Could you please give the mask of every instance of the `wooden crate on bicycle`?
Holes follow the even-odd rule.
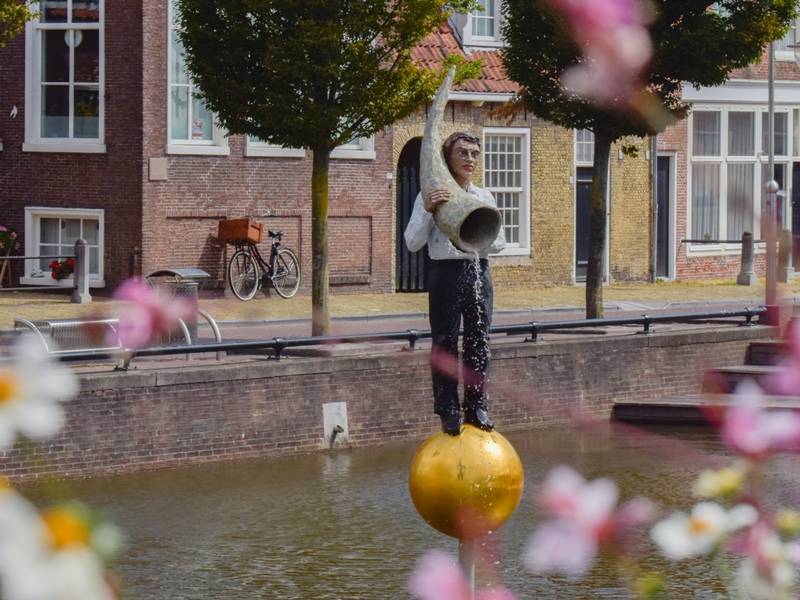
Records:
[[[257,244],[261,242],[262,238],[262,225],[247,218],[241,219],[227,219],[219,221],[218,237],[220,242],[232,244],[246,242]]]

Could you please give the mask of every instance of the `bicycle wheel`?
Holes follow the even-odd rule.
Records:
[[[245,301],[252,299],[258,290],[259,286],[259,272],[257,264],[253,256],[247,250],[238,250],[231,258],[228,265],[228,279],[231,290],[238,299]]]
[[[273,285],[277,293],[284,298],[290,298],[295,295],[300,285],[300,278],[301,278],[299,261],[295,255],[291,250],[284,248],[280,248],[275,259],[274,274],[272,278]]]

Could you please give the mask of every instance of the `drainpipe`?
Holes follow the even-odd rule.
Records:
[[[652,234],[651,263],[650,268],[651,274],[650,279],[651,283],[655,283],[657,278],[658,219],[657,171],[657,151],[658,147],[657,134],[651,135],[651,149],[650,153],[651,159],[651,183],[652,213],[651,222]]]

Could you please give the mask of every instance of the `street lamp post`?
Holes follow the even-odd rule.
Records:
[[[769,180],[765,184],[766,204],[765,208],[766,214],[762,222],[765,229],[766,251],[766,270],[765,303],[766,309],[765,320],[768,325],[777,325],[779,321],[777,298],[777,266],[776,229],[777,221],[776,200],[779,186],[774,177],[774,81],[775,77],[774,56],[774,42],[770,42],[768,49],[768,173]]]

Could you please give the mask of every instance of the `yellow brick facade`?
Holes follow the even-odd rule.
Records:
[[[486,104],[479,106],[463,102],[448,103],[443,124],[442,138],[456,131],[465,131],[482,138],[484,127],[523,127],[530,130],[530,230],[531,254],[526,256],[492,257],[492,273],[496,285],[509,287],[565,285],[574,282],[575,212],[575,188],[574,137],[573,132],[523,113],[511,121],[494,119],[489,111],[497,105]],[[649,273],[650,212],[649,205],[650,163],[644,156],[646,141],[631,138],[623,141],[627,145],[635,145],[639,150],[639,157],[617,158],[617,145],[612,149],[611,174],[610,246],[609,250],[612,279],[646,279]],[[422,137],[426,116],[425,110],[393,125],[393,166],[396,174],[399,156],[406,144],[413,139]],[[475,179],[477,185],[483,185],[482,165],[478,166]],[[397,215],[395,206],[393,230],[397,236]],[[396,278],[396,263],[392,270]]]

